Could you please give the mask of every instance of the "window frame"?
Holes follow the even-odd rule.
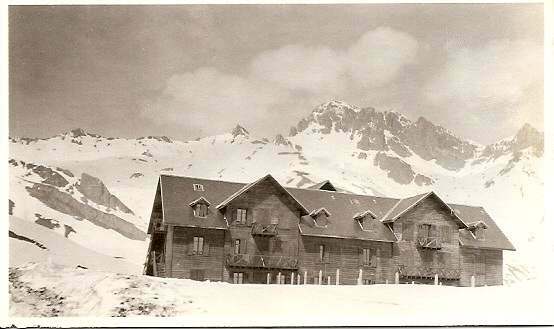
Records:
[[[194,217],[199,218],[207,218],[208,212],[208,205],[204,203],[199,203],[193,206],[195,207],[193,209]],[[201,214],[201,209],[205,210],[204,211],[204,215],[202,217]]]
[[[247,222],[247,217],[248,209],[246,208],[237,208],[235,213],[236,217],[235,222],[236,224],[240,224],[245,225]]]
[[[319,255],[319,262],[325,262],[327,254],[327,249],[325,244],[319,244],[319,249],[318,247]]]
[[[241,240],[239,239],[235,239],[234,246],[234,254],[240,254],[241,250]]]
[[[193,185],[193,191],[204,191],[204,188],[203,184],[195,183],[191,184]]]
[[[192,255],[203,255],[204,253],[204,245],[205,247],[204,241],[204,237],[202,236],[194,236],[193,238],[193,242]]]
[[[243,284],[244,280],[243,282],[244,276],[244,272],[233,272],[233,284]]]

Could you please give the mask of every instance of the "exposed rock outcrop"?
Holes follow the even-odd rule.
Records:
[[[97,204],[105,206],[111,209],[118,209],[126,213],[134,214],[131,209],[130,209],[124,204],[115,196],[111,193],[101,180],[95,177],[85,173],[82,173],[80,181],[76,186],[77,190],[90,200]]]
[[[40,183],[36,183],[31,187],[26,187],[29,194],[51,208],[62,213],[75,217],[82,220],[87,220],[96,225],[104,228],[113,230],[128,238],[136,240],[144,240],[146,237],[146,233],[139,229],[134,225],[114,215],[105,213],[86,204],[79,202],[70,195],[57,189],[56,187]]]
[[[398,158],[389,156],[384,153],[380,152],[375,155],[374,164],[382,169],[387,172],[387,176],[392,179],[398,183],[403,184],[408,184],[412,182],[414,178],[415,174],[410,165],[402,160]]]

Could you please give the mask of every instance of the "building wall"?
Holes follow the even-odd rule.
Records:
[[[492,285],[502,285],[503,281],[503,255],[502,250],[490,250],[462,247],[460,260],[461,270],[461,275],[460,286],[471,286],[471,276],[475,276],[475,286]]]
[[[460,269],[460,250],[458,237],[458,226],[450,212],[441,202],[434,197],[429,197],[397,219],[394,224],[394,233],[402,231],[402,236],[401,241],[393,244],[393,257],[395,265],[401,265],[413,267],[428,267],[435,268],[456,269]],[[418,224],[430,224],[438,226],[438,232],[441,239],[441,249],[437,250],[429,249],[417,248]],[[442,238],[442,229],[449,231],[449,238],[446,240]]]
[[[221,281],[223,277],[224,249],[225,230],[195,228],[189,227],[179,227],[175,226],[173,230],[173,254],[171,260],[171,277],[176,278],[191,278],[191,270],[204,270],[204,280]],[[204,238],[204,251],[202,255],[192,255],[193,245],[193,237],[200,236]]]
[[[270,181],[261,183],[237,198],[225,208],[225,217],[230,225],[225,243],[225,254],[234,254],[234,241],[239,238],[242,244],[246,243],[245,247],[241,246],[241,254],[277,256],[298,257],[298,224],[300,216],[299,211],[290,199],[281,191],[274,186]],[[268,271],[246,269],[226,268],[226,281],[232,282],[232,272],[244,272],[243,282],[266,281]],[[270,225],[272,216],[279,219],[277,227],[278,233],[275,237],[261,236],[253,236],[251,232],[253,221],[265,225]],[[240,224],[235,221],[237,208],[247,209],[247,224]],[[273,281],[279,272],[277,270],[270,273]],[[290,271],[280,271],[286,274],[290,281]]]
[[[384,283],[388,280],[394,282],[394,275],[391,268],[392,243],[320,237],[302,236],[300,240],[299,253],[299,273],[303,280],[304,272],[307,272],[308,283],[313,284],[315,278],[319,277],[319,272],[321,269],[324,283],[326,285],[328,276],[331,276],[331,284],[335,284],[337,269],[340,269],[339,276],[340,284],[357,284],[360,269],[362,269],[362,279],[368,279],[375,283]],[[364,248],[375,250],[375,263],[364,267],[361,255],[361,250]],[[319,248],[320,245],[324,245],[327,256],[321,262]]]

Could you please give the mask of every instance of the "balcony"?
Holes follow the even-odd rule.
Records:
[[[439,278],[443,280],[456,280],[460,279],[460,270],[458,269],[436,267],[422,266],[409,266],[399,265],[398,270],[400,277],[405,278],[413,278],[434,279],[435,275],[438,275]]]
[[[251,234],[254,236],[276,236],[277,234],[277,224],[261,225],[263,224],[257,223],[253,223],[252,225]]]
[[[441,249],[441,245],[440,241],[438,237],[419,237],[417,240],[417,245],[422,248],[431,249]]]
[[[298,269],[298,259],[293,257],[287,256],[272,256],[262,255],[240,254],[228,254],[226,258],[226,265],[233,267],[255,268],[266,269]]]

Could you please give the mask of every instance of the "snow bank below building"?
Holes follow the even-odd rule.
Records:
[[[168,320],[184,325],[208,326],[212,325],[314,325],[333,324],[337,325],[434,324],[515,324],[545,323],[541,285],[535,282],[501,287],[464,288],[441,286],[415,285],[328,286],[302,285],[236,285],[218,282],[198,282],[189,280],[157,278],[131,274],[120,274],[63,267],[49,262],[28,264],[10,269],[10,317],[50,317],[54,316],[73,317],[79,316],[112,317],[127,316],[125,324],[155,325]],[[35,318],[12,322],[17,325],[34,325],[44,323]],[[176,316],[173,320],[138,316],[143,315],[159,317]],[[68,325],[74,322],[63,322]]]

